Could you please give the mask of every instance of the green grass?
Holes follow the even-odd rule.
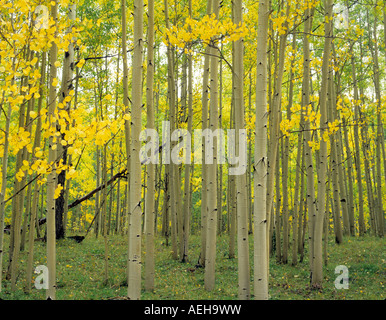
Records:
[[[328,243],[328,265],[324,267],[324,279],[323,286],[320,290],[311,289],[309,283],[309,267],[306,251],[304,261],[296,266],[277,264],[274,257],[270,261],[269,295],[271,300],[308,299],[348,299],[373,300],[384,299],[385,269],[384,239],[366,236],[362,238],[345,238],[343,244],[339,245],[334,244],[333,239]],[[127,262],[127,243],[125,237],[117,236],[110,236],[108,241],[109,247],[109,282],[104,284],[104,242],[102,237],[96,239],[92,234],[80,244],[68,239],[57,241],[57,299],[68,300],[81,300],[123,298],[127,292],[126,266]],[[209,299],[222,300],[237,299],[237,259],[228,259],[228,237],[222,234],[217,241],[216,286],[212,292],[207,292],[204,287],[204,268],[194,268],[199,257],[200,243],[200,236],[191,236],[190,241],[190,262],[184,263],[173,260],[170,246],[166,247],[164,239],[157,238],[155,247],[156,257],[155,289],[153,293],[142,291],[142,300],[158,300],[185,299],[196,300]],[[45,299],[45,291],[33,288],[29,295],[24,293],[27,252],[22,252],[20,256],[17,290],[10,292],[10,282],[3,279],[3,290],[0,294],[0,298],[17,300],[28,299]],[[334,283],[337,276],[334,271],[337,265],[345,265],[349,271],[349,289],[336,290]],[[35,242],[34,267],[46,263],[45,243]],[[253,236],[250,236],[251,292],[253,296]],[[6,268],[8,255],[6,241],[5,245],[4,268]],[[5,240],[8,241],[9,236],[5,235]]]

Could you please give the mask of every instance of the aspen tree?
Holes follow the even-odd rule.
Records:
[[[213,162],[208,167],[208,175],[207,192],[208,196],[207,227],[207,232],[205,262],[205,289],[209,291],[213,291],[215,284],[216,245],[217,225],[217,159],[218,138],[213,140]],[[218,69],[219,61],[217,54],[216,43],[211,43],[211,46],[210,55],[211,53],[210,64],[211,75],[210,84],[209,129],[214,133],[218,128]],[[213,12],[216,19],[219,19],[219,0],[213,0]],[[206,145],[208,145],[209,135],[204,138],[206,141]],[[203,161],[208,162],[207,156]]]
[[[2,161],[2,166],[1,171],[2,175],[0,195],[0,292],[2,291],[3,257],[4,238],[4,234],[3,229],[4,231],[5,209],[5,196],[7,185],[7,170],[8,166],[9,144],[9,136],[11,119],[12,111],[12,106],[9,102],[6,115],[6,120],[4,132],[4,141]],[[12,71],[15,72],[15,57],[12,60]],[[15,78],[14,76],[11,81],[12,85],[14,84]],[[3,102],[0,103],[3,104]]]
[[[288,184],[289,174],[290,142],[289,135],[285,135],[284,139],[282,139],[282,179],[283,201],[283,246],[282,263],[286,264],[288,263],[289,241],[290,228],[289,223],[289,195]],[[289,84],[288,101],[286,113],[286,120],[290,121],[292,114],[291,107],[292,109],[293,100],[294,78],[293,74],[294,62],[295,57],[291,57],[291,60],[289,76]],[[292,54],[296,52],[296,34],[293,34],[292,43]],[[293,218],[293,223],[296,224],[297,219]]]
[[[280,127],[280,122],[282,90],[285,62],[285,51],[287,43],[288,31],[288,20],[284,17],[289,17],[290,9],[290,4],[287,2],[286,13],[282,16],[285,20],[282,27],[284,33],[279,36],[280,42],[279,46],[277,72],[275,80],[274,91],[272,101],[269,112],[270,114],[270,133],[268,153],[268,169],[267,192],[267,222],[269,226],[271,222],[271,211],[273,204],[274,192],[274,180],[276,169],[276,160],[279,141]],[[268,236],[270,241],[271,237],[268,233]],[[271,245],[269,241],[267,246]]]
[[[131,146],[130,170],[131,172],[130,183],[130,211],[128,261],[128,298],[131,300],[139,300],[141,295],[141,232],[142,205],[141,196],[141,166],[139,154],[140,150],[141,117],[142,105],[142,71],[143,35],[143,0],[135,0],[133,13],[134,19],[134,43],[133,58],[132,77],[133,81],[132,86],[131,134],[132,139]]]
[[[123,76],[122,80],[123,90],[123,104],[125,108],[125,113],[129,115],[129,83],[128,85],[129,77],[127,51],[127,23],[126,0],[121,0],[121,6],[122,18],[121,22],[122,28],[122,52]],[[124,123],[125,133],[125,146],[127,162],[126,165],[128,177],[128,182],[126,186],[126,190],[125,194],[126,204],[123,208],[123,212],[125,212],[125,217],[128,221],[130,217],[129,210],[131,210],[130,201],[130,175],[131,177],[130,168],[130,158],[131,152],[130,139],[131,133],[130,120],[126,118]]]
[[[292,226],[293,230],[292,235],[292,258],[291,265],[297,265],[298,243],[298,239],[299,221],[301,221],[299,216],[300,206],[300,202],[299,197],[302,197],[302,194],[299,195],[301,180],[301,164],[303,151],[302,138],[303,119],[303,114],[301,111],[300,120],[300,132],[298,133],[297,146],[296,164],[295,183],[294,197],[293,210],[293,217]],[[293,49],[295,53],[296,47],[296,42],[297,38],[295,33],[293,36]],[[291,78],[293,78],[293,73],[291,68]],[[293,93],[293,90],[289,91]],[[293,64],[295,59],[294,59],[292,63]]]
[[[46,291],[46,296],[47,300],[56,300],[56,242],[55,209],[55,199],[54,199],[57,180],[56,172],[54,169],[57,154],[56,149],[56,137],[52,135],[49,138],[49,148],[48,161],[51,167],[50,173],[48,174],[47,181],[47,198],[46,202],[47,216],[47,257],[48,279],[48,288]],[[48,119],[50,126],[56,128],[56,121],[54,120],[54,116],[56,108],[56,98],[57,92],[54,81],[57,77],[57,68],[55,65],[57,58],[58,50],[57,45],[54,40],[52,40],[49,55],[50,72],[49,79],[50,87],[48,101],[49,105],[48,112]],[[55,4],[51,6],[51,16],[56,24],[57,22],[58,8],[58,4],[55,0]],[[58,31],[56,28],[56,35]]]
[[[120,64],[120,60],[121,52],[118,51],[116,75],[115,101],[114,120],[117,120],[118,116],[118,99],[119,95],[118,90],[120,86],[119,78]],[[110,190],[111,194],[110,193],[109,211],[108,234],[109,236],[111,229],[112,210],[114,199],[114,187],[112,186]],[[117,224],[120,218],[120,205],[117,201],[116,207],[115,224],[115,228],[111,231],[114,233],[117,229]],[[110,173],[112,179],[114,175],[115,154],[112,153],[111,158],[111,164]],[[121,156],[120,149],[121,151],[121,141],[120,139],[119,152],[119,159],[118,163],[121,164],[120,158]],[[120,190],[120,179],[118,179],[117,186],[117,190]],[[113,138],[111,147],[114,151],[115,141]],[[118,194],[117,197],[118,199]]]
[[[338,244],[342,243],[343,239],[343,235],[342,231],[340,211],[339,189],[338,182],[338,169],[336,151],[336,145],[334,142],[335,137],[332,134],[330,137],[331,161],[331,170],[332,170],[331,174],[333,198],[333,218],[334,224],[335,242]],[[328,116],[329,118],[329,122],[332,123],[334,117],[333,115],[335,107],[335,103],[334,98],[331,93],[329,96],[329,112]],[[330,77],[329,89],[332,94],[334,84],[333,83],[333,79],[334,78]]]
[[[282,225],[281,209],[282,197],[280,190],[281,183],[280,182],[280,170],[277,170],[277,171],[275,175],[275,185],[276,191],[275,189],[276,194],[275,196],[276,204],[275,208],[271,207],[273,208],[271,209],[275,211],[275,231],[274,229],[275,235],[275,240],[276,262],[281,264],[282,256],[281,233]],[[276,167],[279,168],[280,164],[280,157],[276,157]],[[276,147],[279,149],[277,152],[278,156],[280,154],[280,144]]]
[[[331,158],[330,158],[328,167],[327,172],[327,176],[326,197],[327,195],[325,206],[324,226],[323,227],[323,255],[324,265],[327,266],[328,264],[328,251],[329,229],[329,219],[330,205],[332,202],[330,201],[331,179]]]
[[[171,230],[172,252],[173,259],[178,260],[177,228],[178,202],[177,203],[178,195],[177,197],[178,189],[178,167],[173,163],[168,164],[169,172],[169,196],[171,223]],[[168,131],[169,136],[167,138],[170,142],[170,147],[174,148],[174,142],[172,146],[171,134],[176,128],[176,101],[174,65],[174,56],[170,43],[167,48],[168,74],[168,93],[169,111],[170,131]],[[164,0],[164,4],[165,24],[167,29],[169,29],[169,21],[168,0]]]
[[[385,139],[385,135],[383,130],[382,132],[382,136],[381,138],[382,146],[383,162],[384,172],[385,186],[386,184],[386,154]],[[384,26],[383,24],[384,34],[384,45],[386,48],[386,2],[384,2],[383,14],[383,18]],[[386,59],[386,49],[384,50],[385,56]]]
[[[10,276],[11,282],[11,289],[13,292],[16,288],[16,281],[18,265],[18,259],[20,251],[21,237],[21,224],[24,208],[25,189],[22,187],[26,185],[26,177],[25,175],[20,179],[15,179],[14,188],[14,197],[12,201],[12,213],[11,236],[9,250],[9,261],[8,276]],[[28,132],[27,126],[26,109],[25,103],[22,103],[19,110],[19,130],[22,128]],[[24,161],[26,161],[27,153],[26,147],[24,147],[16,154],[16,166],[15,171],[19,172],[21,169]],[[20,93],[22,92],[22,88],[27,84],[27,76],[23,75],[21,78]],[[29,60],[30,51],[28,46],[24,55],[24,59]]]
[[[359,96],[355,65],[354,56],[352,56],[351,61],[352,71],[352,75],[354,90],[354,121],[355,119],[354,128],[354,137],[355,151],[354,153],[355,157],[354,161],[356,170],[356,176],[358,192],[358,205],[359,211],[358,209],[359,218],[358,216],[359,231],[359,235],[363,236],[365,232],[364,212],[363,201],[363,195],[362,178],[360,156],[359,131],[358,126],[359,128]]]
[[[354,200],[353,179],[352,174],[353,176],[352,169],[352,156],[351,149],[349,143],[349,137],[348,130],[347,128],[348,124],[347,120],[343,117],[342,121],[343,121],[342,125],[343,127],[344,141],[344,145],[346,150],[347,168],[348,193],[348,211],[349,215],[350,233],[351,236],[355,236],[355,222],[354,217],[355,209]]]
[[[228,254],[229,259],[234,259],[236,255],[235,251],[236,249],[236,220],[237,222],[235,211],[236,210],[235,205],[235,199],[234,195],[235,191],[235,180],[233,176],[229,178],[229,190],[228,188],[229,193],[228,197],[229,199],[229,219],[228,217],[229,227],[228,229],[229,233],[229,256]]]
[[[155,164],[151,162],[147,165],[147,186],[145,214],[146,224],[146,228],[145,232],[146,236],[146,246],[145,269],[145,288],[148,292],[154,290],[154,263],[154,236],[155,196]],[[154,100],[154,92],[153,88],[154,84],[154,0],[150,0],[148,3],[148,20],[147,49],[147,64],[146,87],[147,124],[147,129],[155,129]]]
[[[288,206],[289,206],[288,182],[289,164],[288,165],[289,159],[289,138],[287,135],[282,142],[282,158],[281,156],[282,164],[282,179],[283,201],[283,253],[281,261],[284,265],[288,263],[289,239],[289,210]],[[287,117],[291,116],[290,115],[290,102],[287,107]]]
[[[119,178],[117,183],[116,200],[116,219],[115,230],[115,234],[120,234],[121,222],[121,185],[120,180]],[[120,140],[119,143],[119,150],[122,150],[122,140]],[[119,152],[118,163],[121,163],[121,152]]]
[[[165,168],[164,181],[164,185],[165,183],[164,190],[163,206],[162,211],[162,234],[164,235],[166,244],[168,247],[169,243],[168,244],[169,237],[169,219],[168,215],[169,209],[168,211],[169,205],[169,186],[168,188],[169,178],[168,167]]]
[[[112,185],[109,192],[110,193],[109,202],[108,214],[107,231],[107,235],[109,235],[111,230],[112,210],[113,203],[114,199],[114,188]],[[111,154],[110,165],[110,178],[113,178],[114,174],[114,154],[115,153]],[[111,149],[114,150],[114,140],[113,138],[111,145]]]
[[[371,31],[369,25],[369,35],[370,33],[369,45],[371,52],[373,60],[373,71],[374,75],[373,78],[375,91],[376,103],[377,120],[375,160],[376,172],[376,179],[377,211],[376,221],[378,226],[377,233],[379,237],[384,237],[384,216],[382,194],[382,176],[381,153],[383,135],[382,112],[382,107],[381,106],[382,102],[380,80],[380,72],[378,52],[377,33],[377,18],[376,7],[374,7],[374,17],[373,28]]]
[[[27,264],[26,277],[27,281],[26,286],[26,291],[27,293],[31,292],[32,280],[33,259],[34,255],[34,244],[35,226],[37,218],[38,202],[39,193],[41,188],[37,183],[34,185],[33,200],[32,198],[31,214],[29,222],[29,235],[28,240],[29,244]],[[41,73],[39,93],[40,97],[38,101],[38,107],[37,111],[39,115],[42,107],[43,99],[43,87],[46,76],[45,72],[46,68],[46,53],[42,54],[41,68],[40,75]],[[42,121],[40,116],[37,120],[35,137],[33,150],[40,145]]]
[[[269,47],[268,51],[272,53],[268,57],[268,117],[267,121],[270,124],[274,121],[272,120],[273,114],[272,110],[270,106],[273,106],[273,91],[276,86],[277,78],[278,56],[279,38],[278,33],[274,33],[272,18],[269,21]],[[275,199],[275,194],[270,195],[273,191],[274,186],[272,186],[272,192],[270,191],[271,189],[269,177],[271,170],[271,166],[277,166],[277,160],[274,165],[271,159],[273,152],[271,152],[273,140],[269,138],[273,136],[274,126],[269,124],[267,131],[268,135],[267,158],[267,202],[272,196],[272,199]],[[269,255],[273,255],[272,254],[273,249],[272,242],[274,231],[274,224],[279,223],[277,220],[268,218],[269,223],[268,226],[268,230],[267,238],[268,236]],[[272,203],[270,212],[275,215],[275,210]],[[279,195],[276,199],[276,206],[277,206],[280,198],[280,192]],[[269,7],[272,8],[272,1],[270,1]],[[281,252],[276,254],[281,257]],[[276,180],[276,177],[272,179]]]
[[[183,208],[184,215],[183,228],[184,226],[183,235],[183,251],[181,257],[182,262],[186,262],[188,258],[188,249],[190,229],[191,209],[191,176],[192,172],[191,163],[185,164],[184,197],[184,210]],[[188,103],[187,109],[188,107],[188,132],[192,132],[193,120],[193,58],[191,54],[187,55],[188,65],[188,79],[187,83]],[[192,18],[192,2],[193,1],[189,0],[188,6],[189,12],[189,17]]]
[[[369,209],[369,216],[370,220],[371,232],[376,232],[375,220],[376,210],[374,205],[373,182],[371,178],[370,163],[369,157],[370,149],[370,140],[368,136],[367,121],[365,121],[362,127],[361,134],[362,139],[363,143],[363,148],[362,148],[364,163],[364,169],[366,185],[367,194],[368,202],[367,202]],[[362,94],[359,95],[362,96]]]
[[[207,176],[208,166],[205,161],[206,157],[204,144],[204,140],[202,143],[202,174],[201,203],[201,249],[199,261],[202,266],[205,266],[206,255],[207,219],[207,207],[208,209],[207,201],[207,181],[208,177]],[[208,121],[209,107],[208,108],[209,87],[210,55],[209,57],[210,48],[208,45],[205,49],[202,84],[202,101],[201,99],[202,107],[202,130],[208,129]],[[212,8],[212,0],[207,0],[206,15],[210,15]]]
[[[68,114],[70,111],[70,102],[66,103],[64,99],[69,96],[69,92],[73,87],[72,81],[74,68],[74,40],[71,40],[64,56],[61,88],[59,94],[59,104],[64,102],[65,106],[64,109]],[[58,175],[57,181],[63,188],[58,198],[55,199],[56,234],[56,239],[62,239],[65,235],[64,213],[65,203],[65,188],[67,183],[66,180],[66,170],[62,170]],[[58,142],[57,154],[60,155],[64,165],[68,164],[67,147]],[[70,4],[68,11],[68,17],[71,23],[74,23],[76,15],[76,4]],[[72,32],[72,26],[71,24],[66,33],[69,34]],[[64,134],[62,133],[60,138],[64,139]],[[61,128],[58,126],[59,132]]]
[[[312,154],[312,150],[309,144],[312,142],[312,138],[310,130],[310,120],[308,116],[305,124],[303,136],[303,142],[306,172],[306,205],[308,213],[308,231],[309,255],[310,271],[314,270],[312,265],[314,252],[313,251],[313,240],[314,234],[313,234],[316,211],[316,205],[314,185],[314,168]],[[307,8],[305,12],[305,21],[303,43],[303,72],[302,95],[302,110],[308,114],[309,110],[312,109],[312,104],[310,100],[310,57],[310,53],[309,34],[312,28],[312,22],[314,9]]]
[[[304,180],[305,172],[305,156],[303,140],[303,130],[301,130],[302,138],[300,138],[301,148],[301,162],[300,166],[301,170],[300,177],[300,187],[299,198],[298,221],[298,243],[297,245],[298,249],[297,253],[303,255],[304,249],[304,244],[303,223],[303,211],[306,217],[306,212],[304,203],[305,203],[304,195],[305,193],[305,178]],[[303,112],[301,112],[300,128],[304,128],[304,119]],[[298,262],[302,262],[302,255],[301,257]]]
[[[290,85],[289,87],[287,113],[287,120],[290,120],[292,116],[292,110],[294,95],[294,74],[293,69],[295,60],[295,56],[291,60],[291,69],[289,77]],[[296,241],[297,231],[297,218],[294,206],[293,208],[293,215],[292,224],[294,229],[293,236],[293,252],[295,256],[295,260],[296,262],[297,239]],[[290,144],[289,138],[290,137],[286,136],[285,141],[285,148],[284,152],[285,156],[285,162],[287,166],[287,171],[289,166]],[[285,247],[289,252],[290,226],[291,225],[287,225],[284,234],[286,241]],[[292,37],[292,52],[295,53],[296,51],[296,44],[297,38],[295,33]],[[285,223],[289,223],[288,218]],[[301,147],[301,143],[297,146]],[[286,199],[288,202],[289,204],[289,199]],[[299,179],[296,183],[298,184]],[[287,181],[289,177],[285,180]]]
[[[342,139],[341,128],[339,128],[335,135],[334,143],[336,144],[336,156],[338,175],[339,191],[341,207],[342,211],[343,223],[343,235],[350,235],[349,205],[348,203],[347,188],[344,168],[343,159],[344,158],[343,151],[343,144]],[[336,101],[337,101],[336,92],[340,92],[340,75],[339,70],[336,74],[336,86],[333,86],[332,90],[334,107],[333,108],[333,121],[337,121],[341,124],[340,112],[338,109]],[[334,56],[336,56],[335,47],[333,45]]]
[[[235,258],[236,253],[236,233],[237,229],[236,202],[236,197],[235,193],[236,189],[235,182],[236,179],[234,175],[228,175],[228,185],[229,191],[228,200],[229,206],[228,204],[229,220],[228,218],[229,226],[229,259]],[[232,89],[232,96],[230,118],[230,125],[231,129],[235,129],[235,93]],[[236,82],[235,81],[235,76],[232,72],[232,83]],[[230,166],[228,166],[228,173],[230,169]],[[234,55],[234,50],[232,50],[232,54]],[[234,43],[231,44],[234,46]]]
[[[365,116],[361,109],[361,105],[365,103],[364,98],[364,90],[363,86],[358,86],[359,94],[359,98],[357,107],[359,115],[360,123],[360,132],[362,144],[362,148],[364,168],[365,181],[366,185],[367,197],[367,204],[369,211],[369,220],[370,228],[371,232],[375,232],[375,224],[374,217],[376,213],[375,212],[373,196],[373,189],[370,171],[370,161],[369,157],[370,151],[370,140],[368,134],[368,121]],[[359,71],[363,70],[363,62],[364,52],[363,48],[362,41],[359,41],[360,51],[360,66]],[[358,84],[362,76],[362,73],[358,77]]]
[[[223,216],[222,211],[223,189],[223,166],[221,162],[218,166],[217,177],[218,180],[217,185],[217,199],[218,215],[217,232],[219,236],[222,233],[223,229]],[[223,119],[222,121],[223,115],[223,59],[220,59],[219,64],[219,121],[218,125],[220,130],[224,129],[223,128]],[[223,52],[223,42],[221,42],[221,46],[220,51]],[[220,144],[218,148],[222,148],[222,144]],[[220,153],[221,155],[221,150]]]
[[[107,211],[107,142],[106,142],[103,147],[103,162],[102,179],[102,183],[105,187],[103,189],[103,197],[100,206],[102,210],[102,214],[104,218],[103,221],[104,225],[103,226],[104,250],[104,284],[107,285],[108,283],[108,251],[107,228],[107,221],[106,217]]]
[[[27,189],[26,201],[22,200],[21,207],[25,207],[24,219],[22,229],[21,227],[21,232],[20,251],[24,251],[25,245],[25,240],[27,232],[28,220],[30,216],[31,212],[31,208],[32,190],[33,184],[29,183]],[[32,118],[30,115],[33,110],[35,104],[35,100],[34,96],[30,98],[27,105],[27,109],[25,121],[26,131],[32,134]],[[31,156],[29,151],[25,155],[26,160],[30,163]],[[35,54],[34,51],[31,51],[29,59],[31,62],[33,59]],[[33,87],[29,80],[28,85],[29,91]],[[26,177],[26,182],[31,175],[28,174]],[[34,70],[38,70],[38,66],[37,65]]]
[[[327,157],[327,141],[323,134],[327,129],[328,120],[327,111],[328,85],[329,84],[328,79],[330,75],[329,70],[332,40],[332,26],[333,8],[334,0],[327,0],[325,10],[325,38],[322,68],[322,77],[321,90],[319,100],[321,117],[320,118],[320,144],[319,161],[318,184],[318,194],[316,212],[316,217],[314,223],[312,267],[312,285],[316,287],[320,287],[323,279],[323,272],[322,268],[323,264],[322,251],[322,244],[323,228],[325,212],[326,186],[326,175],[328,162]]]
[[[100,165],[101,157],[100,146],[97,145],[95,150],[96,164],[96,187],[100,186],[101,180],[101,163]],[[95,114],[95,121],[98,122],[98,118],[99,112],[97,90],[96,85],[94,85],[94,92]],[[98,214],[98,215],[95,220],[95,222],[94,231],[97,239],[101,228],[101,218],[102,214]],[[95,212],[100,212],[101,208],[100,207],[101,200],[100,202],[100,193],[98,192],[95,197]],[[95,61],[95,71],[97,75],[98,73],[97,66]],[[97,81],[98,85],[99,87],[99,81]]]
[[[267,223],[267,146],[266,136],[267,134],[267,60],[268,34],[269,6],[266,0],[259,1],[258,14],[257,45],[257,66],[256,71],[257,75],[256,82],[256,125],[254,177],[254,274],[254,296],[256,300],[268,300],[268,270]]]
[[[248,205],[248,234],[253,234],[253,214],[252,193],[252,178],[251,174],[252,162],[252,130],[248,130],[248,160],[247,173]],[[248,101],[249,99],[248,108],[248,116],[249,122],[251,122],[252,112],[252,72],[250,72],[249,75],[249,88]]]
[[[246,144],[247,140],[246,131],[241,134],[241,130],[245,130],[244,94],[243,95],[244,80],[244,69],[243,60],[244,42],[242,38],[234,42],[234,69],[235,83],[234,87],[235,95],[235,118],[236,140],[236,153],[246,163],[240,163],[243,174],[236,175],[237,222],[238,266],[239,291],[238,295],[240,300],[246,300],[250,298],[249,267],[249,252],[248,227],[247,180],[246,174],[247,170],[246,155],[241,155],[242,149],[241,144]],[[233,2],[234,8],[234,24],[241,25],[243,21],[242,14],[242,0],[236,0]]]
[[[299,229],[300,233],[299,240],[300,245],[299,246],[299,252],[300,256],[299,260],[300,264],[304,260],[305,244],[305,238],[307,226],[307,211],[308,213],[307,207],[307,203],[306,199],[303,197],[301,198],[301,202],[300,217],[304,216],[303,217],[303,222],[301,219],[299,222]],[[304,190],[302,191],[304,191],[306,187],[306,182],[304,178],[304,183],[302,183]],[[305,167],[305,156],[303,156],[304,161],[303,163],[303,167]]]
[[[348,208],[347,201],[346,182],[344,176],[344,172],[342,156],[342,145],[341,130],[338,130],[336,133],[333,141],[335,145],[335,152],[337,169],[340,201],[340,206],[342,211],[343,225],[343,235],[350,235],[350,228]],[[333,121],[338,120],[340,123],[340,114],[338,109],[337,111],[336,96],[336,91],[341,89],[336,89],[336,86],[332,86],[331,90],[332,98],[332,109]]]
[[[339,116],[339,111],[337,111],[338,117],[338,121],[342,124],[339,128],[337,134],[337,150],[339,150],[338,159],[340,176],[344,178],[340,180],[340,187],[342,195],[341,200],[344,220],[346,224],[347,234],[355,236],[354,211],[353,203],[352,184],[352,171],[351,173],[352,164],[349,145],[348,146],[347,128],[343,114],[341,120]],[[339,70],[336,73],[336,81],[337,92],[341,92],[341,74]],[[346,147],[347,158],[344,154],[344,146]],[[335,46],[333,43],[333,50],[335,56],[336,54],[335,50]],[[345,161],[347,164],[347,172],[344,165]],[[345,139],[345,146],[343,142],[343,138]],[[342,138],[342,128],[344,136]],[[347,186],[346,181],[348,181],[348,189]],[[345,157],[346,158],[348,160],[344,161]]]

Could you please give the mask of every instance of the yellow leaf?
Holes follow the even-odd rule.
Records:
[[[31,69],[32,68],[28,67],[24,69],[23,70],[24,75],[28,76],[30,72]]]
[[[68,172],[67,177],[68,179],[75,178],[78,174],[76,170],[72,167],[71,167]]]
[[[30,64],[33,65],[35,65],[37,63],[38,59],[39,58],[35,57],[31,60]]]
[[[39,151],[35,153],[35,156],[39,158],[43,156],[43,152],[41,151]]]
[[[59,198],[60,195],[63,188],[61,184],[58,184],[57,188],[55,189],[54,198],[55,199]]]
[[[84,65],[85,61],[85,59],[81,59],[77,64],[76,66],[79,68],[80,68]]]
[[[29,113],[31,118],[35,118],[37,116],[37,112],[33,111],[29,111],[31,112]]]

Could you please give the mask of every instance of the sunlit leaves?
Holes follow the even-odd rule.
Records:
[[[26,146],[31,142],[31,134],[22,127],[21,127],[18,132],[14,133],[16,134],[11,134],[10,139],[10,144],[11,148],[10,151],[15,155],[22,149]]]
[[[245,37],[249,32],[245,25],[246,24],[238,25],[234,24],[229,17],[220,20],[216,19],[215,15],[206,15],[203,19],[198,20],[187,18],[183,27],[179,28],[173,25],[170,29],[166,29],[165,34],[164,43],[168,45],[173,45],[190,52],[195,44],[201,43],[205,46],[210,45],[216,45],[220,39],[225,43],[236,41],[242,37]]]
[[[54,199],[57,199],[60,195],[63,189],[63,186],[60,184],[58,184],[55,190],[54,197]]]

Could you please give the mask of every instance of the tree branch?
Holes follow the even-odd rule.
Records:
[[[68,205],[68,209],[70,209],[89,199],[93,197],[93,195],[100,191],[104,189],[105,185],[106,184],[102,184],[83,197],[76,200],[70,204]],[[126,169],[121,172],[120,172],[115,175],[109,180],[107,182],[107,186],[114,182],[117,179],[121,178],[126,177],[127,169]]]

